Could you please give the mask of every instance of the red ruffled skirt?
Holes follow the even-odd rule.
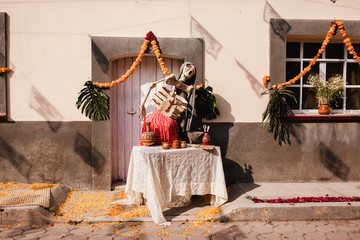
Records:
[[[142,128],[142,133],[146,131],[146,123],[149,122],[150,124],[150,130],[155,133],[156,137],[156,141],[155,145],[161,145],[162,142],[168,142],[171,144],[174,140],[178,140],[179,138],[179,126],[177,121],[169,117],[165,116],[158,110],[156,110],[145,118]],[[144,145],[141,143],[140,141],[140,145]]]

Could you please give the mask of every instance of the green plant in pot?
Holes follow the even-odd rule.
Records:
[[[319,114],[330,114],[330,103],[337,103],[337,98],[343,98],[344,86],[344,80],[341,75],[337,74],[330,78],[327,81],[319,76],[319,74],[313,74],[308,77],[308,82],[314,87],[310,89],[315,92],[315,94],[319,108],[318,107]]]

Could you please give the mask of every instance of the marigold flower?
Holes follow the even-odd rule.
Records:
[[[201,88],[203,88],[203,84],[198,84],[200,85],[196,85],[195,89],[198,90]]]

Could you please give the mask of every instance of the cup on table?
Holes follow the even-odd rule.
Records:
[[[179,148],[180,148],[181,145],[180,144],[179,140],[174,140],[172,144],[172,147],[176,149]]]
[[[169,149],[169,147],[170,147],[168,142],[162,142],[162,148],[165,149]]]

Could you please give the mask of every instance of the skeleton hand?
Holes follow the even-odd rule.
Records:
[[[147,115],[146,110],[144,105],[143,103],[140,107],[140,112],[139,119],[140,121],[144,121],[146,117],[146,113]]]

